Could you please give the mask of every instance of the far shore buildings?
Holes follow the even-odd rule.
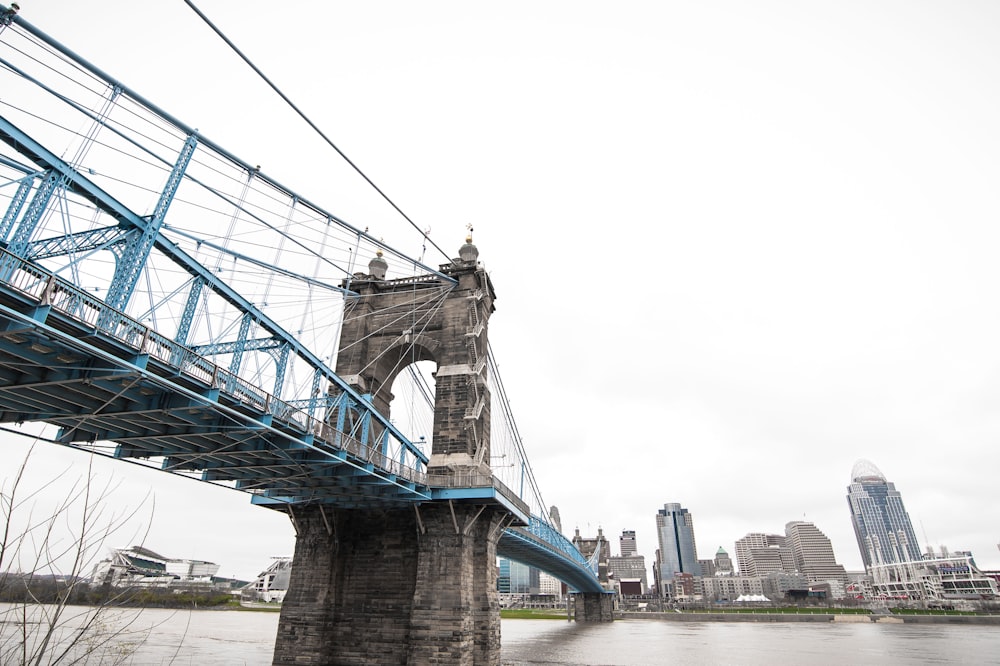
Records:
[[[661,596],[670,596],[671,581],[680,573],[701,577],[701,572],[697,557],[693,519],[689,511],[678,503],[666,503],[656,516],[656,523],[658,543],[657,557],[654,570],[655,582]]]
[[[793,521],[786,524],[785,535],[757,532],[749,533],[736,541],[738,572],[734,570],[731,560],[725,550],[720,548],[715,559],[716,575],[702,579],[703,597],[705,601],[719,602],[734,601],[738,599],[764,597],[771,600],[780,600],[793,591],[814,592],[832,598],[843,598],[849,580],[846,571],[836,561],[830,541],[814,524],[801,521]]]
[[[638,554],[635,532],[634,530],[624,530],[620,539],[620,556],[613,556],[609,558],[608,569],[610,579],[621,596],[636,596],[645,595],[648,590],[648,580],[645,560],[644,556]]]
[[[595,539],[581,536],[578,528],[572,540],[585,557],[597,554],[601,582],[618,593],[623,603],[643,607],[649,595],[674,603],[778,603],[802,600],[889,603],[925,607],[976,606],[971,602],[999,600],[1000,572],[982,572],[968,551],[928,550],[921,554],[899,492],[871,462],[861,460],[854,468],[847,496],[860,550],[867,555],[865,571],[849,572],[837,562],[831,541],[814,523],[796,519],[785,524],[784,534],[752,532],[735,541],[735,559],[720,546],[712,559],[698,560],[692,515],[679,503],[666,503],[656,514],[658,547],[654,561],[652,585],[648,585],[644,558],[638,554],[635,530],[623,530],[619,539],[619,556],[611,556],[609,543],[600,528]],[[499,587],[512,603],[540,603],[545,599],[539,577],[514,562],[499,561]]]
[[[552,607],[561,605],[565,599],[566,587],[562,582],[550,575],[535,568],[500,556],[498,563],[497,587],[501,606],[505,608],[528,607]]]
[[[971,553],[965,551],[951,552],[943,546],[937,554],[930,547],[922,554],[909,517],[905,509],[901,494],[872,462],[860,459],[853,467],[847,497],[859,550],[866,568],[867,578],[863,588],[866,597],[876,600],[902,600],[926,603],[942,603],[996,599],[1000,594],[996,578],[978,570]]]
[[[951,553],[944,547],[938,555],[930,549],[920,560],[871,565],[868,570],[872,597],[877,599],[898,600],[904,599],[918,601],[944,603],[959,601],[974,601],[998,598],[998,584],[996,579],[978,570],[970,552]]]
[[[844,597],[844,588],[848,582],[848,577],[844,567],[836,562],[834,552],[830,541],[813,523],[801,521],[793,521],[786,524],[786,540],[793,554],[796,569],[810,584],[821,583],[828,583],[834,592],[833,597]]]
[[[908,514],[904,506],[901,494],[872,462],[860,459],[854,465],[847,498],[851,511],[852,523],[863,562],[866,567],[919,560],[923,557]]]
[[[292,565],[292,557],[274,557],[271,565],[257,576],[255,580],[243,588],[242,597],[271,603],[283,601],[288,589]]]
[[[720,546],[716,553],[713,564],[714,575],[723,576],[729,576],[733,575],[735,571],[732,560],[728,553]]]
[[[780,599],[793,590],[815,591],[834,598],[843,598],[849,579],[843,567],[836,562],[830,541],[814,524],[802,521],[787,522],[784,535],[753,532],[736,541],[737,568],[724,548],[719,548],[714,559],[697,560],[693,520],[689,512],[678,503],[668,503],[657,513],[656,522],[660,548],[654,569],[655,587],[660,596],[680,601],[732,601],[769,595]]]
[[[768,534],[756,532],[749,533],[735,542],[737,561],[740,574],[746,576],[756,576],[761,577],[776,571],[793,571],[795,567],[794,555],[787,543],[786,535]]]
[[[108,558],[97,563],[92,571],[91,583],[95,585],[128,586],[154,586],[163,587],[178,584],[213,584],[220,565],[211,562],[167,557],[142,546],[133,546],[129,548],[114,549]]]
[[[1000,572],[981,571],[970,552],[928,548],[922,554],[900,493],[871,462],[862,459],[855,464],[847,497],[854,529],[865,566],[865,572],[848,572],[837,562],[831,542],[814,523],[796,520],[786,523],[784,535],[752,531],[735,542],[736,565],[721,547],[713,559],[696,560],[699,572],[685,562],[694,560],[694,539],[692,517],[678,504],[666,504],[656,517],[660,545],[654,569],[656,593],[674,602],[736,602],[747,599],[837,599],[928,607],[951,607],[974,608],[976,603],[1000,601]]]

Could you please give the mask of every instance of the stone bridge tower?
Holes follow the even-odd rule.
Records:
[[[292,516],[297,536],[289,589],[282,606],[273,664],[451,664],[499,666],[500,654],[499,602],[497,593],[496,544],[510,513],[494,500],[455,501],[447,499],[415,505],[341,508],[317,505],[293,508]],[[435,407],[428,480],[430,487],[463,486],[490,476],[490,395],[487,379],[487,322],[494,309],[495,294],[470,235],[456,260],[440,268],[456,285],[433,275],[386,281],[386,262],[379,256],[371,261],[368,274],[355,275],[349,286],[360,295],[346,305],[337,372],[362,395],[370,395],[376,408],[388,417],[393,379],[411,363],[430,360],[437,364]]]
[[[489,475],[490,395],[487,379],[487,322],[494,309],[495,293],[489,277],[478,260],[478,250],[469,235],[454,263],[441,266],[441,272],[457,280],[457,286],[444,284],[436,275],[385,281],[386,262],[379,256],[369,264],[370,275],[356,276],[350,287],[361,295],[347,304],[336,371],[361,394],[371,394],[377,410],[388,417],[391,398],[390,388],[395,377],[412,363],[429,360],[437,363],[435,375],[436,390],[430,474],[479,472]]]

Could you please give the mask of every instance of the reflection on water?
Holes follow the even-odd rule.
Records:
[[[1000,630],[999,626],[805,623],[671,622],[656,620],[630,620],[604,624],[579,624],[556,620],[504,620],[501,625],[503,666],[542,665],[571,666],[646,666],[660,664],[695,666],[734,664],[745,666],[774,666],[779,664],[842,665],[1000,664]],[[117,610],[105,617],[104,632],[127,627],[120,637],[122,648],[129,653],[126,663],[145,666],[172,665],[226,666],[270,664],[279,615],[271,612],[145,610]],[[0,626],[0,634],[8,634],[15,626],[7,622]]]
[[[843,624],[831,623],[670,622],[655,620],[630,620],[598,625],[538,620],[512,620],[502,623],[503,666],[534,664],[586,666],[647,666],[653,664],[696,666],[735,664],[747,666],[785,664],[835,665],[930,664],[1000,664],[1000,626],[913,625],[862,623]]]
[[[79,641],[63,663],[121,663],[138,665],[183,664],[214,666],[270,664],[277,627],[278,612],[256,612],[155,609],[104,609],[96,616],[90,607],[68,606],[58,624],[59,629],[48,652],[53,657],[72,643],[80,626],[88,626],[85,641]],[[23,626],[34,628],[34,638],[29,637],[29,644],[36,644],[46,624],[45,615],[52,607],[29,607],[34,614],[27,623],[21,621],[16,608],[7,604],[0,604],[0,655],[6,654]],[[41,663],[51,663],[48,658]]]

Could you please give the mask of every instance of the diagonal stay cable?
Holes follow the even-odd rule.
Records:
[[[187,5],[284,101],[294,111],[332,148],[383,198],[387,202],[445,258],[450,261],[449,255],[428,237],[427,233],[421,230],[415,222],[408,216],[337,146],[298,107],[202,12],[189,0],[183,0]]]

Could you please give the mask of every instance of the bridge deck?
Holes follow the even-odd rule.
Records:
[[[158,463],[163,470],[179,473],[199,473],[202,481],[227,482],[250,493],[299,501],[334,499],[343,506],[380,502],[405,504],[432,498],[425,474],[387,458],[379,447],[361,442],[300,411],[116,311],[114,325],[100,331],[95,323],[102,315],[102,303],[37,267],[0,250],[0,272],[10,276],[0,282],[0,423],[39,421],[59,426],[58,442],[146,464]],[[113,450],[101,443],[114,442]]]
[[[0,423],[39,421],[60,427],[56,440],[65,445],[148,465],[157,464],[163,471],[196,476],[204,481],[227,484],[252,494],[255,503],[279,509],[289,504],[312,501],[333,502],[344,508],[407,504],[431,500],[494,502],[509,510],[520,524],[528,524],[530,513],[526,504],[495,478],[434,478],[391,459],[382,448],[340,431],[164,337],[32,263],[0,250]]]

